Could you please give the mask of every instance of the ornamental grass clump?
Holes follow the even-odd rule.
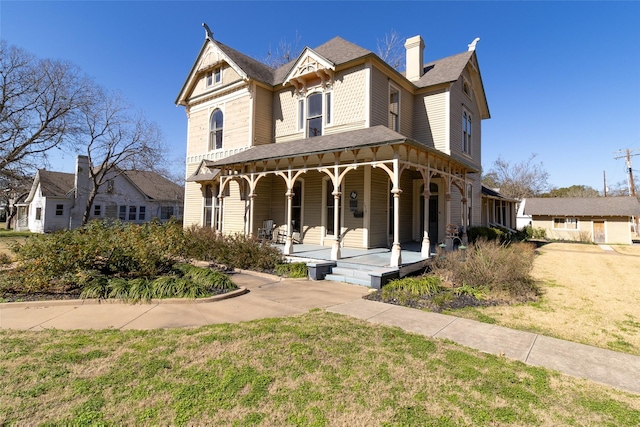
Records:
[[[524,300],[535,298],[540,294],[539,288],[530,275],[535,257],[535,246],[528,243],[520,243],[502,244],[496,241],[489,241],[480,239],[463,251],[450,252],[436,258],[432,267],[432,273],[441,277],[453,287],[467,286],[476,289],[486,289],[489,294],[495,297],[503,297],[507,299]]]

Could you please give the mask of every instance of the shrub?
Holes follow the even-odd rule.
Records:
[[[192,299],[210,296],[221,292],[237,289],[232,281],[224,274],[218,271],[197,267],[187,264],[177,264],[170,274],[153,279],[137,278],[129,280],[122,278],[109,278],[98,275],[88,275],[89,279],[81,294],[81,298],[96,298],[100,299],[111,298],[125,300],[130,302],[147,301],[156,298],[188,298]]]
[[[480,239],[463,251],[451,252],[435,259],[432,272],[450,283],[455,287],[467,285],[475,289],[488,289],[490,293],[499,294],[506,293],[509,297],[522,298],[528,298],[539,293],[538,287],[530,276],[533,265],[535,254],[533,245],[526,243],[501,244],[497,242]]]
[[[546,229],[539,227],[534,228],[530,225],[526,225],[528,226],[523,227],[523,232],[525,235],[527,239],[546,240],[547,236],[546,235]]]
[[[222,236],[211,229],[193,226],[186,230],[185,237],[186,242],[184,252],[185,256],[199,260],[215,262],[229,269],[237,268],[264,271],[273,271],[278,264],[284,263],[284,257],[278,248],[254,238],[238,234]]]
[[[0,265],[5,265],[10,264],[12,263],[12,259],[8,254],[4,253],[0,253]]]
[[[305,262],[295,262],[293,263],[285,263],[276,265],[275,272],[277,275],[292,278],[306,278],[308,275],[308,268]]]

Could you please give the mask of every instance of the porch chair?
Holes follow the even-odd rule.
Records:
[[[260,228],[258,228],[258,239],[263,241],[266,240],[273,240],[274,220],[270,219],[268,220],[263,221],[263,226]]]
[[[445,229],[446,231],[446,238],[445,242],[446,244],[446,248],[448,251],[456,249],[463,243],[459,236],[459,229],[457,225],[453,224],[448,224]]]

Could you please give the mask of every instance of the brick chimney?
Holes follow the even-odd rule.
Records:
[[[406,77],[411,81],[417,81],[422,77],[424,68],[423,56],[425,45],[422,36],[418,35],[407,39],[404,45],[406,50]]]

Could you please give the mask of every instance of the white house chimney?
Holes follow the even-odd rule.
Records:
[[[419,80],[423,76],[424,65],[423,56],[425,45],[422,36],[418,35],[407,39],[404,45],[406,50],[406,77],[411,81]]]
[[[87,156],[78,155],[76,160],[75,181],[75,199],[74,204],[71,210],[70,222],[69,227],[73,228],[81,226],[82,222],[82,217],[88,199],[90,188],[89,172],[90,164]]]

